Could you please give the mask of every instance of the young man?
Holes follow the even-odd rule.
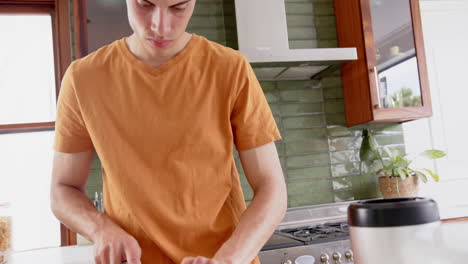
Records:
[[[195,0],[127,0],[129,22],[134,32],[130,37],[119,40],[73,63],[68,70],[63,80],[58,106],[52,188],[52,208],[57,218],[70,228],[95,242],[95,263],[130,263],[235,264],[258,263],[256,256],[284,215],[287,205],[285,184],[274,141],[281,138],[260,86],[247,60],[237,52],[185,31],[195,5]],[[105,213],[99,213],[85,194],[84,189],[95,150],[102,161],[105,205]],[[232,154],[233,142],[237,147],[245,172],[255,196],[247,210]]]

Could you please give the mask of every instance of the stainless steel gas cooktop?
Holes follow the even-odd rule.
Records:
[[[293,264],[297,258],[305,255],[313,257],[308,257],[308,262],[327,264],[336,264],[353,263],[353,255],[350,244],[346,213],[349,203],[338,203],[334,204],[329,204],[288,209],[286,216],[279,227],[270,238],[263,248],[259,255],[262,264]]]

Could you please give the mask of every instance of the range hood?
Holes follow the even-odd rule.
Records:
[[[356,48],[324,48],[302,49],[290,49],[289,46],[285,4],[285,0],[235,0],[235,8],[239,51],[246,56],[252,65],[259,80],[308,80],[321,75],[321,73],[336,69],[343,62],[357,60],[357,55]]]

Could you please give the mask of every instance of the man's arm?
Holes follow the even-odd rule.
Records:
[[[140,263],[141,250],[138,245],[135,239],[128,234],[111,220],[108,216],[98,211],[85,193],[85,187],[91,166],[94,152],[92,151],[77,153],[67,153],[55,152],[52,172],[51,193],[51,208],[56,217],[70,229],[83,235],[95,244],[95,259],[96,263],[121,263],[122,260],[126,260],[130,263]]]
[[[287,207],[287,194],[285,182],[275,144],[273,142],[253,149],[238,152],[248,181],[254,192],[254,196],[252,201],[241,217],[238,225],[230,238],[225,242],[212,259],[208,259],[203,257],[189,258],[185,258],[181,264],[202,263],[208,263],[248,264],[255,257],[284,217]]]
[[[56,217],[63,223],[72,230],[84,235],[86,238],[91,239],[92,234],[97,229],[95,220],[99,218],[99,213],[95,208],[90,200],[85,196],[85,188],[92,162],[94,151],[86,151],[88,152],[75,153],[71,154],[58,152],[55,153],[53,166],[51,188],[51,208]]]
[[[245,174],[248,181],[254,192],[254,196],[249,206],[240,219],[239,224],[233,234],[223,245],[215,255],[213,259],[225,260],[229,263],[246,264],[253,260],[263,246],[284,217],[287,207],[287,192],[284,178],[275,144],[273,142],[253,149],[238,152],[240,157]]]

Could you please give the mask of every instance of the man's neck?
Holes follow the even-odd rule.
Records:
[[[166,51],[159,50],[155,48],[151,49],[146,43],[141,43],[141,39],[140,41],[135,34],[132,34],[126,41],[127,46],[133,55],[146,64],[153,68],[157,68],[168,61],[174,57],[184,49],[191,39],[192,35],[186,32],[181,36],[181,37],[173,42],[171,47]]]

